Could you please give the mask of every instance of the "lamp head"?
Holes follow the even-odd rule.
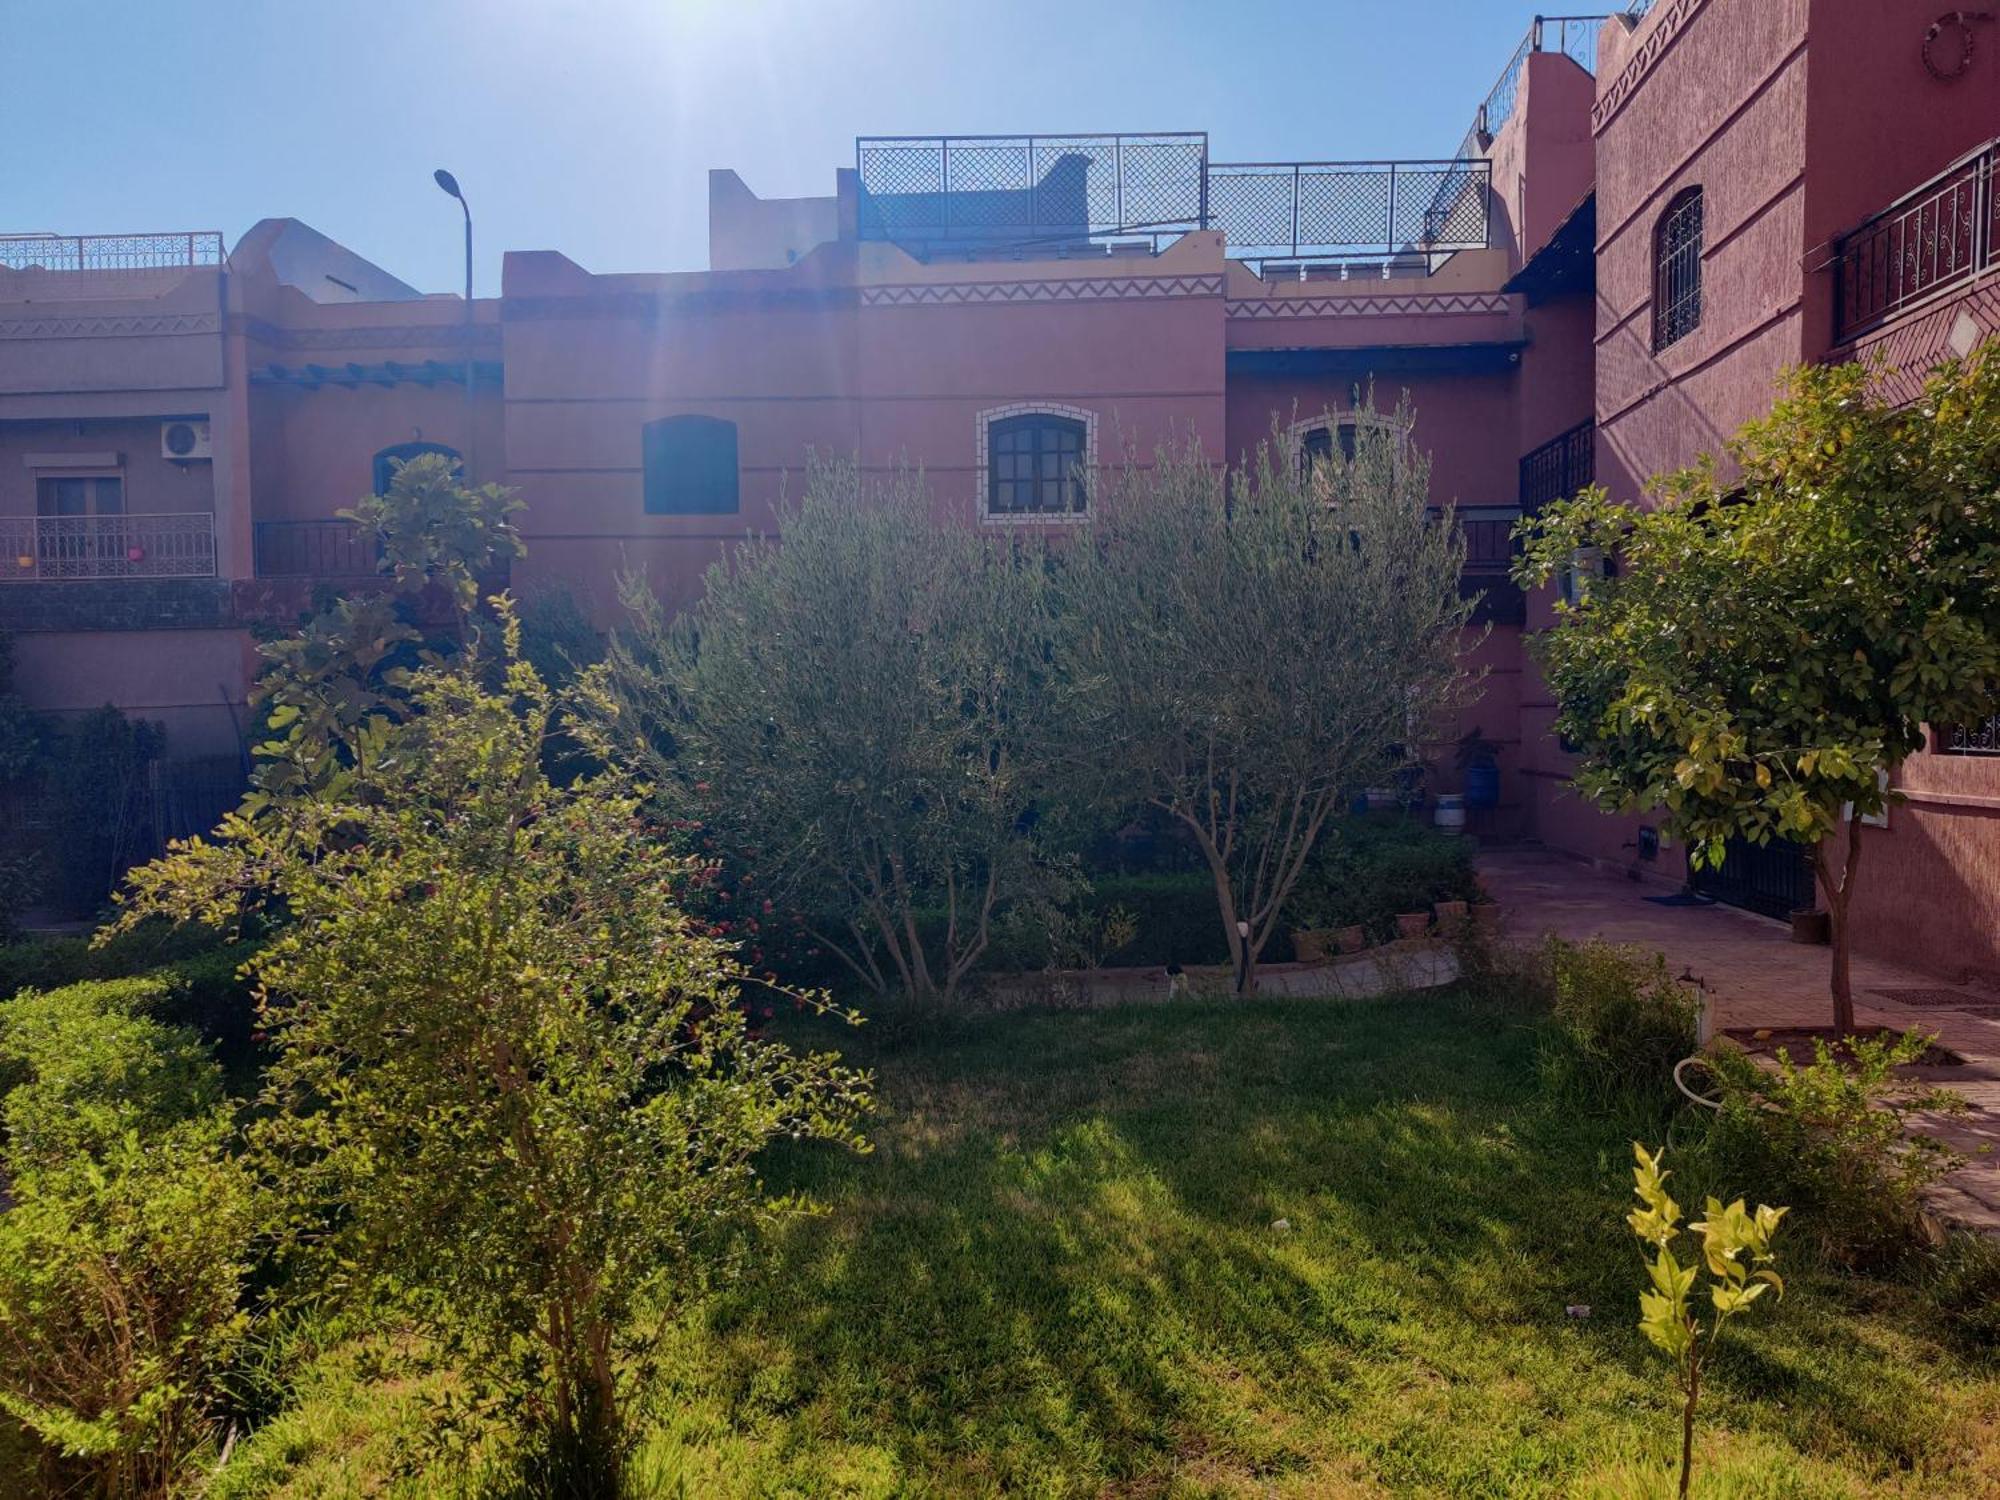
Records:
[[[444,169],[437,169],[434,173],[434,179],[439,187],[453,198],[463,201],[463,196],[455,177],[448,171]]]

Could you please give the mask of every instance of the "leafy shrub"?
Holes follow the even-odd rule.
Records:
[[[304,1239],[303,1281],[399,1310],[462,1370],[465,1399],[516,1420],[531,1493],[612,1494],[629,1433],[622,1404],[643,1372],[659,1319],[710,1276],[732,1267],[739,1232],[796,1211],[799,1200],[766,1194],[755,1161],[777,1139],[854,1142],[868,1081],[827,1054],[798,1055],[746,1028],[740,992],[751,976],[680,907],[691,864],[656,840],[635,836],[642,790],[615,769],[559,786],[549,779],[542,751],[569,712],[520,656],[519,631],[500,600],[507,655],[489,663],[475,647],[410,675],[400,717],[296,741],[297,764],[341,768],[310,796],[277,795],[133,875],[129,911],[231,923],[247,899],[284,910],[289,924],[251,963],[273,995],[274,1057],[254,1138],[268,1153]]]
[[[154,1018],[194,1027],[217,1049],[225,1063],[235,1066],[251,1060],[254,1007],[251,983],[238,975],[239,966],[256,951],[257,939],[226,943],[209,930],[151,922],[97,942],[85,937],[35,938],[0,946],[0,1003],[24,989],[51,990],[95,980],[143,977],[159,981],[163,991],[148,1011]]]
[[[146,1013],[165,998],[166,985],[154,979],[91,981],[51,992],[24,991],[0,1006],[0,1084],[9,1085],[0,1112],[6,1128],[6,1154],[11,1172],[58,1166],[74,1158],[96,1156],[135,1132],[147,1136],[167,1124],[213,1107],[220,1100],[219,1072],[197,1035],[188,1029],[164,1025]]]
[[[1377,940],[1394,937],[1397,914],[1428,910],[1439,901],[1477,899],[1479,888],[1473,861],[1475,846],[1465,838],[1445,834],[1410,818],[1370,816],[1345,819],[1326,833],[1291,904],[1291,925],[1296,928],[1339,928],[1360,924]]]
[[[1698,1048],[1699,995],[1670,977],[1663,954],[1597,941],[1573,943],[1551,935],[1540,952],[1537,969],[1550,1006],[1550,1025],[1538,1058],[1545,1085],[1558,1095],[1580,1093],[1603,1106],[1625,1094],[1662,1095],[1671,1089],[1672,1068]]]
[[[1963,1163],[1963,1158],[1936,1138],[1907,1131],[1912,1114],[1962,1112],[1965,1101],[1948,1090],[1902,1080],[1892,1070],[1920,1059],[1930,1039],[1914,1030],[1895,1040],[1858,1036],[1844,1040],[1840,1057],[1819,1040],[1812,1063],[1800,1066],[1782,1051],[1775,1067],[1765,1068],[1739,1052],[1718,1053],[1712,1060],[1724,1097],[1711,1142],[1723,1170],[1757,1177],[1789,1197],[1825,1257],[1846,1265],[1880,1265],[1899,1259],[1931,1236],[1922,1205],[1926,1190]]]
[[[89,1486],[104,1494],[168,1494],[191,1454],[212,1440],[221,1407],[219,1376],[248,1325],[241,1303],[254,1219],[250,1180],[225,1152],[231,1125],[219,1111],[143,1137],[134,1132],[107,1143],[100,1155],[33,1169],[14,1180],[15,1206],[0,1219],[0,1407],[44,1445],[44,1482],[53,1494]]]
[[[227,1155],[235,1133],[215,1066],[192,1031],[163,1024],[147,1015],[167,994],[159,980],[91,981],[48,992],[25,991],[0,1006],[0,1079],[13,1207],[0,1217],[0,1408],[40,1444],[38,1480],[51,1493],[164,1494],[172,1488],[189,1456],[212,1438],[221,1406],[219,1375],[248,1324],[241,1303],[256,1215],[251,1180]]]

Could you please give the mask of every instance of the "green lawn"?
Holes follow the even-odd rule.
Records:
[[[876,1047],[865,1029],[841,1043],[879,1069],[883,1108],[868,1158],[820,1154],[775,1164],[780,1183],[812,1189],[829,1212],[794,1227],[760,1273],[706,1306],[671,1346],[636,1473],[647,1492],[668,1495],[1637,1495],[1654,1493],[1677,1433],[1660,1366],[1633,1326],[1640,1266],[1626,1226],[1630,1122],[1593,1118],[1538,1096],[1530,1019],[1474,997],[1430,996],[1372,1004],[1222,1003],[980,1018],[910,1044]],[[1782,1306],[1745,1320],[1707,1395],[1703,1495],[1984,1495],[2000,1493],[2000,1370],[1951,1345],[1936,1316],[1907,1287],[1800,1272]],[[224,1494],[437,1494],[443,1479],[406,1472],[423,1381],[332,1359],[310,1401],[252,1438],[228,1468]]]

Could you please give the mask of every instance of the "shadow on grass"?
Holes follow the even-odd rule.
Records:
[[[713,1304],[698,1369],[681,1370],[779,1462],[823,1444],[860,1446],[888,1456],[897,1484],[955,1494],[1030,1487],[1056,1493],[1257,1485],[1312,1473],[1315,1483],[1461,1495],[1553,1493],[1605,1462],[1664,1456],[1674,1434],[1662,1375],[1631,1326],[1639,1265],[1624,1224],[1631,1123],[1551,1109],[1534,1097],[1533,1035],[1518,1013],[1460,997],[1351,1005],[1275,1002],[1001,1017],[878,1057],[886,1105],[873,1158],[797,1157],[773,1174],[829,1204],[828,1214],[793,1231],[762,1275]],[[1847,1311],[1800,1295],[1717,1367],[1716,1419],[1814,1457],[1875,1473],[1939,1461],[1958,1407],[1936,1400],[1907,1357],[1936,1352],[1893,1321],[1857,1333]]]

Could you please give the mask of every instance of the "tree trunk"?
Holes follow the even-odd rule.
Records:
[[[1836,881],[1833,861],[1821,850],[1814,850],[1815,865],[1827,898],[1831,947],[1830,986],[1836,1031],[1850,1036],[1856,1028],[1851,982],[1851,934],[1849,911],[1860,857],[1862,824],[1859,814],[1851,810],[1848,815],[1847,846]]]

